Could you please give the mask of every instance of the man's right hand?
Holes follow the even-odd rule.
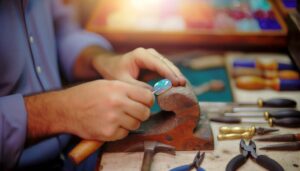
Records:
[[[75,134],[85,139],[107,141],[112,141],[121,139],[128,135],[129,131],[139,128],[141,122],[146,120],[150,115],[150,108],[154,102],[154,97],[150,90],[142,87],[118,81],[97,80],[92,82],[82,84],[65,90],[28,97],[25,98],[25,102],[28,114],[28,137],[39,138],[46,135],[50,135],[63,132]]]

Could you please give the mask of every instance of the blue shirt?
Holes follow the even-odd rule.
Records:
[[[98,35],[84,31],[71,18],[72,11],[71,7],[63,5],[59,0],[0,0],[0,170],[8,170],[14,167],[20,159],[27,160],[26,154],[26,150],[31,150],[30,155],[34,157],[36,152],[36,158],[43,156],[43,152],[59,153],[62,144],[61,140],[65,138],[64,136],[58,136],[40,143],[36,146],[46,146],[49,148],[45,151],[33,150],[34,146],[27,149],[23,149],[26,139],[27,115],[24,103],[23,96],[61,88],[60,70],[69,80],[72,80],[72,69],[75,59],[84,48],[91,45],[98,45],[104,48],[111,49],[110,44],[103,38]],[[52,141],[51,147],[46,142]]]

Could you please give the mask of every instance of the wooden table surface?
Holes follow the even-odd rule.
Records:
[[[234,157],[239,154],[239,144],[240,140],[234,140],[218,141],[216,138],[220,126],[241,126],[241,124],[229,124],[215,123],[211,123],[214,136],[215,148],[213,151],[206,151],[206,156],[201,166],[208,171],[225,170],[227,163]],[[99,171],[139,171],[142,163],[143,153],[141,152],[134,153],[103,153],[101,161]],[[154,158],[152,165],[152,171],[167,171],[172,168],[192,162],[197,151],[177,151],[175,156],[162,153],[157,153]],[[260,150],[257,148],[270,144],[276,144],[271,142],[256,142],[258,155],[264,154],[275,160],[283,166],[286,171],[300,171],[300,151],[281,152]],[[246,92],[235,87],[234,88],[234,83],[231,83],[234,97],[235,95],[235,101],[240,102],[256,102],[258,97],[262,97],[266,99],[273,97],[285,97],[292,98],[298,102],[298,111],[300,108],[300,92],[289,92],[287,93],[277,92],[270,90],[262,90],[257,93]],[[251,160],[248,160],[245,165],[242,166],[240,170],[247,171],[263,171],[264,169]],[[280,131],[273,134],[296,133],[300,133],[300,128],[294,129],[278,127]],[[266,124],[257,124],[254,126],[260,126],[269,127]],[[237,55],[230,54],[228,59],[232,60],[232,57]],[[243,126],[252,126],[248,124],[243,124]]]
[[[218,128],[227,124],[212,123],[212,128],[214,133],[215,143],[215,150],[211,151],[206,151],[206,156],[201,166],[208,171],[224,170],[228,162],[236,155],[240,154],[239,149],[239,144],[240,140],[235,140],[219,141],[215,138],[218,133]],[[142,162],[143,154],[141,151],[136,153],[103,153],[102,160],[100,166],[99,171],[139,171]],[[172,156],[168,154],[162,153],[157,153],[154,158],[152,165],[152,171],[166,171],[177,166],[187,164],[192,161],[197,151],[177,151],[176,156]],[[257,154],[263,154],[267,155],[278,162],[283,166],[285,170],[292,171],[300,171],[300,151],[285,152],[265,151],[257,149]],[[261,171],[265,170],[265,169],[256,164],[252,160],[248,160],[245,165],[242,166],[240,170],[249,171]],[[289,129],[280,127],[280,133],[293,133],[300,132],[300,129]],[[258,148],[271,143],[265,142],[255,142]]]

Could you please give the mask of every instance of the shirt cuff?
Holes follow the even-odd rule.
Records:
[[[24,102],[23,96],[20,94],[16,94],[10,96],[0,97],[0,146],[1,144],[0,151],[0,162],[1,160],[0,166],[1,170],[11,170],[15,166],[24,147],[25,142],[26,138],[27,122],[27,114]]]
[[[60,43],[59,48],[60,62],[62,65],[62,69],[66,77],[69,81],[73,81],[74,79],[73,71],[73,67],[77,58],[80,54],[86,47],[94,45],[98,45],[103,48],[108,50],[112,50],[113,49],[110,43],[103,37],[94,33],[89,32],[82,30],[83,31],[73,33],[67,36],[58,43]]]

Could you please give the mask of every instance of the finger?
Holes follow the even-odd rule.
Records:
[[[160,58],[160,60],[164,60],[164,61],[166,64],[167,65],[171,68],[178,78],[179,79],[180,85],[184,86],[186,82],[186,79],[185,78],[181,72],[178,68],[177,66],[176,66],[169,60],[159,53],[154,49],[148,49],[149,52],[156,56]]]
[[[135,50],[130,54],[135,58],[135,62],[138,67],[141,68],[149,69],[149,70],[157,72],[160,75],[170,80],[174,86],[177,86],[179,84],[179,80],[175,72],[174,72],[161,60],[153,55],[146,50],[141,48]]]
[[[119,127],[116,132],[115,137],[113,141],[115,140],[119,140],[125,138],[129,133],[130,132],[126,129],[122,127]]]
[[[140,122],[139,120],[135,118],[130,116],[131,115],[126,113],[124,114],[119,118],[119,122],[121,127],[131,131],[138,129],[140,126]]]
[[[131,74],[127,74],[123,76],[119,79],[125,82],[129,83],[133,85],[139,86],[147,89],[152,90],[153,88],[152,86],[144,82],[137,80],[130,75]]]
[[[127,89],[126,93],[128,98],[134,101],[136,101],[145,105],[146,106],[151,107],[153,104],[154,100],[154,96],[150,90],[142,87],[130,84],[126,84],[125,88]]]
[[[144,121],[148,119],[150,115],[150,111],[149,107],[146,106],[140,103],[133,101],[129,99],[126,102],[126,109],[124,109],[126,113],[130,115],[130,116],[135,118],[139,120],[140,121]]]

